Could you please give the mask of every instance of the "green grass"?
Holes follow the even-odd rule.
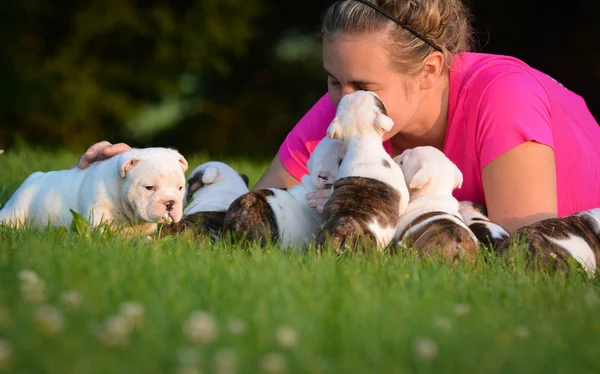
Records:
[[[276,363],[283,359],[287,373],[595,373],[600,371],[600,283],[576,273],[551,275],[535,270],[527,270],[519,260],[509,265],[493,259],[451,269],[436,260],[423,261],[410,254],[391,256],[378,254],[346,256],[282,253],[278,247],[265,250],[209,241],[197,243],[186,237],[167,238],[150,242],[139,239],[126,240],[115,236],[79,236],[59,229],[16,231],[0,227],[0,340],[0,373],[266,373],[265,362]],[[52,154],[30,150],[0,155],[0,203],[4,202],[31,171],[70,167],[78,155],[65,153]],[[137,301],[144,306],[143,319],[117,347],[100,338],[106,319],[117,314],[122,302]],[[196,343],[189,338],[187,320],[196,310],[211,314],[216,322],[217,336],[205,343]],[[27,301],[37,294],[26,293],[18,272],[33,269],[42,281],[30,283],[34,292],[43,289],[44,300]],[[256,181],[266,166],[230,160],[230,164]],[[280,345],[276,331],[285,325],[294,330],[297,339],[290,339],[291,346]],[[60,296],[71,289],[83,296],[78,308],[68,308]],[[233,354],[238,370],[228,371],[218,365]],[[44,305],[57,308],[63,325],[54,321]],[[229,330],[232,318],[243,322],[243,332]],[[191,169],[206,160],[201,157],[188,157]],[[1,358],[8,343],[12,350],[9,359]]]

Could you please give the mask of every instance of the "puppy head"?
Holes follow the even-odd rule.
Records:
[[[190,174],[188,178],[184,202],[186,206],[192,199],[201,198],[201,194],[210,186],[218,186],[219,190],[230,192],[237,192],[241,194],[248,192],[249,178],[244,174],[239,173],[225,163],[216,161],[209,161],[195,168]],[[214,188],[208,193],[215,193]]]
[[[312,186],[317,190],[331,188],[337,177],[339,169],[345,153],[345,146],[340,140],[333,140],[325,136],[319,143],[313,151],[308,161],[308,169]]]
[[[147,222],[163,222],[169,218],[177,223],[181,218],[183,213],[183,202],[185,179],[185,172],[188,167],[188,163],[180,153],[172,149],[156,147],[156,148],[133,149],[120,154],[118,160],[118,172],[123,182],[121,192],[123,197],[131,207],[138,219]]]
[[[396,156],[394,159],[400,166],[404,174],[405,180],[412,193],[417,192],[422,195],[425,194],[447,194],[451,195],[453,190],[462,186],[463,180],[462,174],[456,165],[451,161],[440,151],[434,147],[426,146],[405,150],[400,156]]]
[[[384,133],[391,130],[394,124],[393,120],[387,115],[387,111],[385,106],[381,99],[374,93],[369,91],[359,90],[344,96],[338,105],[335,117],[327,130],[327,136],[331,139],[337,139],[342,141],[346,141],[353,136],[365,134],[375,134],[382,137]]]

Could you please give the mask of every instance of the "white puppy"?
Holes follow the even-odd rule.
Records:
[[[194,234],[209,233],[217,240],[222,231],[225,214],[232,202],[243,194],[248,193],[249,178],[244,174],[239,173],[225,163],[216,161],[209,161],[195,168],[190,174],[188,179],[184,204],[187,205],[184,210],[184,216],[180,222],[164,226],[160,233],[171,234],[191,230]]]
[[[251,241],[258,240],[263,246],[270,241],[280,241],[284,247],[295,246],[302,247],[313,241],[320,228],[321,216],[314,208],[309,207],[306,198],[306,194],[323,189],[330,189],[338,173],[339,164],[344,156],[344,148],[342,143],[325,137],[319,143],[310,156],[308,163],[309,174],[303,176],[300,184],[287,189],[272,188],[252,191],[239,198],[232,203],[225,217],[224,230],[233,233],[235,237],[240,238],[244,236]]]
[[[399,164],[403,171],[410,191],[410,201],[406,210],[400,218],[397,229],[396,239],[426,255],[435,253],[440,254],[447,261],[454,264],[463,257],[469,260],[474,258],[479,250],[477,239],[464,222],[459,212],[459,203],[452,195],[453,190],[462,186],[463,177],[458,167],[436,148],[427,146],[412,148],[393,159]]]
[[[346,146],[346,154],[340,168],[333,192],[324,207],[322,229],[317,239],[317,246],[319,250],[330,238],[333,251],[337,251],[347,246],[354,249],[357,244],[371,245],[380,250],[387,246],[393,239],[400,214],[404,212],[408,203],[409,195],[402,171],[385,150],[382,144],[384,133],[392,129],[393,121],[387,114],[384,104],[375,93],[360,90],[344,96],[338,105],[336,115],[327,130],[328,137],[341,140]]]
[[[71,209],[88,219],[92,226],[96,226],[103,222],[109,223],[114,226],[127,225],[127,231],[153,232],[159,222],[180,220],[183,213],[183,199],[187,162],[184,157],[175,150],[164,148],[146,148],[129,150],[106,160],[94,163],[84,169],[74,168],[67,170],[32,173],[15,192],[0,212],[0,222],[18,227],[28,223],[38,226],[69,226],[72,221]]]
[[[569,267],[568,261],[570,257],[578,262],[587,273],[590,278],[594,276],[600,267],[600,208],[580,212],[561,218],[546,219],[517,230],[509,237],[498,244],[497,252],[504,256],[511,256],[520,248],[519,244],[524,245],[526,252],[531,263],[535,263],[541,267],[552,270],[568,271]]]
[[[494,250],[500,242],[509,236],[509,232],[500,225],[491,221],[487,216],[486,210],[484,206],[468,201],[461,201],[459,204],[459,211],[464,221],[477,238],[480,243],[491,246]]]

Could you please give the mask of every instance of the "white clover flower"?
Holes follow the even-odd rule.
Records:
[[[297,344],[298,338],[296,331],[292,328],[288,326],[282,326],[276,330],[276,335],[277,339],[280,345],[287,348],[292,347]]]
[[[230,319],[227,326],[229,331],[234,335],[239,335],[243,334],[246,330],[246,324],[241,319],[237,318],[233,318],[231,319]]]
[[[70,290],[72,291],[67,291],[62,293],[61,296],[61,301],[64,306],[69,309],[73,310],[79,308],[83,299],[81,294],[74,290]]]
[[[57,308],[47,305],[41,305],[38,309],[36,313],[35,317],[39,330],[44,334],[50,336],[54,336],[58,334],[63,330],[64,324],[62,314]]]
[[[436,343],[429,338],[417,338],[414,343],[414,349],[416,354],[418,358],[424,361],[430,361],[436,358],[438,353],[438,347]]]
[[[184,330],[190,340],[196,343],[205,344],[209,343],[216,339],[218,335],[217,323],[215,319],[211,314],[204,312],[196,311],[191,314],[184,327]]]
[[[104,345],[111,347],[123,347],[129,345],[129,335],[133,328],[133,325],[129,323],[127,319],[120,315],[114,315],[108,317],[101,329],[97,332],[97,336]]]
[[[516,327],[514,332],[516,337],[523,339],[527,338],[529,336],[530,332],[528,327],[526,326],[521,325],[521,326]]]
[[[41,280],[35,271],[28,269],[24,269],[19,272],[18,276],[21,282],[26,283],[33,283],[37,282]]]
[[[220,350],[215,353],[215,362],[216,370],[217,374],[235,374],[237,371],[237,360],[235,352],[232,349],[226,348]]]
[[[34,303],[40,303],[46,300],[46,290],[44,281],[32,270],[24,269],[19,272],[19,278],[21,282],[20,287],[20,291],[23,298],[27,301]]]
[[[138,302],[131,301],[129,302],[125,302],[121,304],[119,314],[125,318],[129,324],[138,327],[142,325],[144,320],[144,316],[145,310],[144,305]]]
[[[12,356],[13,350],[12,344],[5,340],[0,339],[0,370],[8,366],[9,362],[10,361]]]
[[[454,309],[454,311],[457,316],[461,316],[465,315],[469,313],[471,308],[470,307],[468,304],[457,304]]]
[[[273,374],[278,374],[283,373],[287,371],[287,364],[285,358],[281,354],[277,353],[267,353],[262,359],[261,363],[261,367],[265,372]]]

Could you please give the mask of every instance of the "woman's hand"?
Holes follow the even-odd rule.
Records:
[[[316,208],[319,213],[322,213],[325,204],[332,193],[332,189],[319,190],[315,191],[306,195],[309,207]]]
[[[82,169],[86,168],[88,166],[92,163],[96,161],[104,160],[131,149],[131,147],[124,143],[112,144],[107,141],[101,141],[89,147],[87,151],[81,156],[77,165],[76,166]]]

